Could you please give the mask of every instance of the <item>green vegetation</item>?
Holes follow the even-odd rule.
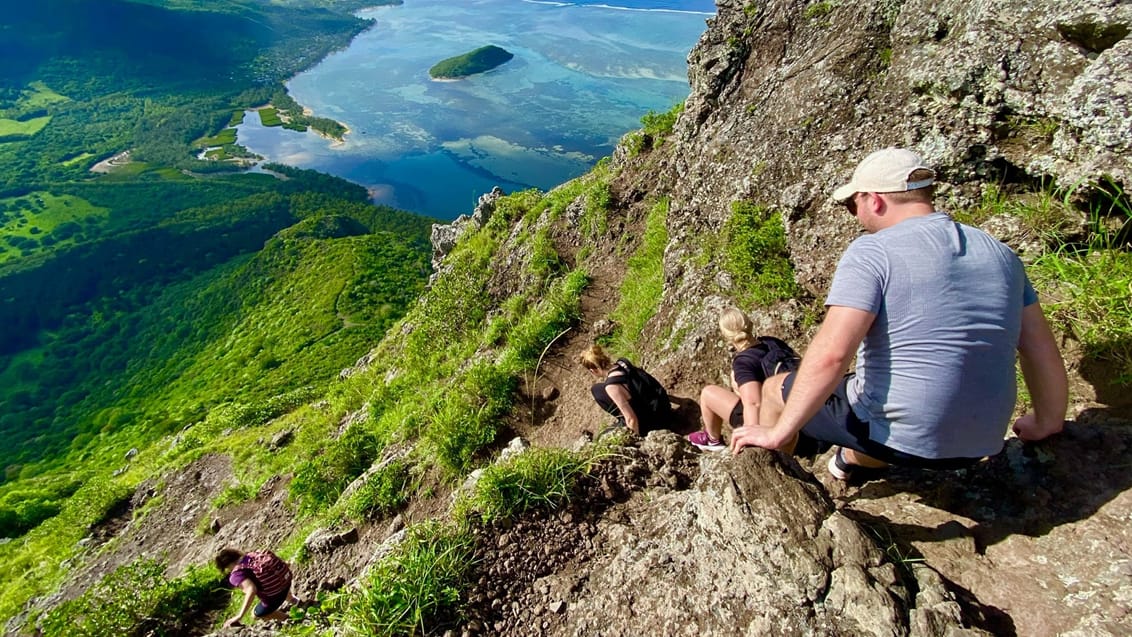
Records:
[[[534,370],[548,343],[576,322],[587,273],[565,266],[545,225],[524,229],[531,259],[520,269],[536,275],[498,299],[491,264],[515,224],[555,218],[580,194],[594,235],[604,229],[610,201],[608,165],[546,197],[532,190],[505,197],[489,225],[463,240],[446,260],[452,271],[427,290],[429,220],[371,205],[364,189],[317,173],[270,165],[285,180],[264,174],[232,174],[230,165],[194,159],[201,148],[216,146],[214,158],[240,157],[231,128],[246,109],[270,104],[283,126],[312,126],[324,134],[342,135],[339,124],[305,116],[277,82],[315,51],[338,45],[366,23],[314,7],[316,0],[261,4],[236,0],[218,9],[198,1],[101,4],[105,17],[77,0],[49,0],[10,12],[0,23],[30,35],[53,27],[49,17],[73,11],[86,22],[63,25],[68,34],[96,26],[124,36],[107,38],[128,48],[131,28],[152,54],[135,59],[111,46],[84,51],[84,65],[73,64],[64,51],[43,51],[36,64],[0,70],[0,118],[23,121],[51,116],[50,124],[30,138],[0,143],[0,211],[5,235],[0,247],[0,320],[0,430],[3,434],[0,535],[20,538],[0,545],[0,617],[14,617],[29,599],[54,589],[79,557],[79,542],[93,528],[119,514],[138,485],[215,452],[232,458],[234,476],[212,503],[217,508],[248,500],[274,475],[293,473],[290,490],[303,527],[395,513],[411,495],[462,476],[489,455],[514,403],[519,380]],[[83,614],[85,631],[105,634],[164,633],[155,604],[188,613],[202,598],[193,573],[167,580],[155,564],[139,563],[113,573],[93,592],[43,620],[57,634],[67,613]],[[351,598],[341,611],[361,626],[415,626],[449,603],[458,577],[431,587],[406,584],[409,624],[373,619],[381,602]],[[467,538],[457,531],[422,534],[419,548],[408,542],[403,558],[431,566],[451,553],[465,569]],[[169,58],[186,42],[151,42],[157,29],[173,33],[208,33],[216,47],[175,73]],[[92,164],[128,150],[130,159],[106,173],[90,174]],[[258,11],[280,24],[269,42],[255,36]],[[338,375],[379,342],[370,366]],[[160,491],[135,517],[163,501]],[[290,538],[291,553],[301,556],[300,539]],[[235,39],[232,23],[247,23]],[[268,453],[264,441],[283,440]]]
[[[533,211],[553,211],[554,201],[527,193],[503,197],[491,222],[479,232],[464,238],[445,261],[450,271],[425,292],[421,300],[405,318],[405,327],[381,342],[371,366],[329,387],[330,411],[297,410],[272,427],[299,427],[299,438],[278,461],[295,473],[289,489],[299,510],[307,514],[359,518],[391,512],[403,503],[404,486],[432,472],[449,479],[464,475],[492,443],[515,399],[514,390],[520,378],[533,370],[545,346],[577,317],[579,298],[587,280],[585,272],[550,269],[511,296],[495,303],[485,290],[494,273],[489,266],[514,220],[528,219]],[[179,449],[169,453],[161,463],[179,466],[208,451],[233,453],[240,445],[234,440],[216,440],[217,435],[233,426],[214,412],[185,436]],[[345,487],[378,461],[386,463],[359,488],[343,499]],[[329,437],[344,413],[360,412],[361,417],[338,438]],[[407,443],[415,450],[403,461],[384,461],[388,453]],[[266,476],[239,467],[242,483],[255,484]],[[238,467],[245,466],[240,453],[234,454]],[[277,458],[273,457],[263,471],[270,471]],[[589,187],[605,188],[600,180]],[[531,258],[557,258],[545,254]]]
[[[36,525],[18,542],[9,542],[0,546],[0,617],[13,617],[27,600],[37,594],[51,590],[66,567],[61,561],[73,555],[74,548],[93,526],[103,519],[113,506],[129,496],[132,489],[124,484],[94,475],[89,471],[73,472],[70,478],[83,483],[69,498],[55,505],[59,507],[59,513],[44,520],[37,520]],[[42,487],[47,478],[42,478],[35,483],[24,485],[27,491]],[[41,498],[41,492],[34,491],[34,498]]]
[[[353,634],[383,636],[428,633],[428,627],[459,616],[463,589],[467,586],[475,549],[470,523],[474,520],[491,521],[516,518],[525,512],[556,507],[567,500],[574,492],[578,479],[587,473],[596,457],[558,449],[531,449],[503,462],[487,467],[473,488],[457,502],[455,519],[447,523],[432,522],[410,528],[404,541],[372,570],[360,593],[338,600],[343,609],[341,621]]]
[[[388,636],[428,634],[427,625],[458,607],[461,592],[472,566],[471,559],[474,547],[471,536],[462,528],[442,526],[434,523],[411,527],[406,538],[391,554],[376,565],[362,584],[362,592],[346,604],[341,621],[352,634],[372,636]]]
[[[657,113],[651,110],[642,117],[641,122],[644,128],[627,134],[625,144],[631,155],[636,155],[660,146],[671,133],[677,120],[684,109],[684,101],[675,105],[668,111],[664,113]]]
[[[273,107],[263,107],[265,108],[258,109],[258,111],[262,125],[268,127],[282,126],[283,122],[279,116],[277,110]]]
[[[1030,276],[1041,293],[1044,307],[1055,328],[1071,336],[1083,346],[1088,361],[1109,365],[1112,378],[1094,380],[1094,384],[1124,387],[1132,383],[1132,250],[1129,230],[1132,226],[1132,202],[1118,184],[1111,182],[1097,185],[1089,203],[1089,231],[1082,242],[1068,242],[1049,231],[1042,236],[1051,237],[1052,248],[1036,259],[1030,269]],[[1060,204],[1067,207],[1077,194],[1077,187],[1064,194]],[[1046,220],[1049,214],[1038,211],[1033,217]]]
[[[5,567],[45,563],[40,558],[80,539],[70,527],[55,536],[62,543],[47,549],[40,531],[65,518],[75,529],[89,528],[111,505],[87,490],[91,477],[116,470],[125,452],[215,413],[235,413],[248,422],[291,408],[297,396],[308,398],[378,339],[422,288],[427,274],[427,219],[370,205],[364,189],[324,175],[278,167],[286,182],[267,175],[222,174],[233,167],[193,158],[200,140],[223,145],[216,157],[243,157],[230,128],[247,108],[286,95],[279,82],[349,39],[369,24],[347,13],[365,4],[296,0],[265,5],[255,2],[106,2],[95,5],[77,0],[46,0],[7,8],[0,20],[8,50],[20,51],[0,71],[0,119],[8,121],[0,153],[0,321],[0,430],[7,443],[0,453],[1,536],[26,535],[22,544],[4,545]],[[5,586],[0,607],[10,615],[9,601],[49,588],[59,569],[36,567],[38,575],[23,593]],[[93,162],[127,150],[134,160],[100,176],[88,172]],[[2,578],[18,588],[26,573],[16,569]]]
[[[94,157],[92,153],[84,152],[76,155],[76,156],[62,161],[62,164],[66,166],[74,166]]]
[[[543,448],[532,448],[507,461],[491,465],[484,470],[473,490],[460,501],[457,507],[458,517],[476,514],[486,522],[504,519],[513,519],[528,511],[555,507],[569,498],[578,477],[587,472],[592,459],[581,454],[561,449]]]
[[[202,138],[194,144],[199,147],[222,146],[235,144],[237,139],[237,130],[233,127],[229,127],[221,130],[217,135],[209,137]]]
[[[134,636],[176,634],[196,617],[230,595],[228,591],[219,587],[216,572],[208,567],[194,567],[181,577],[171,580],[164,577],[164,565],[153,559],[143,559],[118,568],[74,599],[63,603],[46,613],[41,619],[42,633],[45,637],[104,637],[108,635]]]
[[[345,127],[335,120],[307,115],[301,106],[283,90],[277,90],[271,99],[274,118],[280,120],[285,128],[302,132],[310,128],[324,136],[334,139],[341,140],[347,131]],[[268,124],[265,120],[264,125],[277,125],[275,124]]]
[[[408,501],[409,467],[404,461],[393,461],[383,466],[380,471],[373,474],[367,482],[354,493],[345,504],[345,511],[348,517],[357,520],[379,517],[394,512]]]
[[[1072,204],[1048,189],[1032,192],[1010,193],[999,186],[989,184],[983,187],[982,197],[977,205],[970,208],[957,210],[952,216],[958,221],[977,226],[996,216],[1009,216],[1017,218],[1022,224],[1035,238],[1046,237],[1055,237],[1068,230],[1077,214]]]
[[[589,239],[595,239],[608,232],[607,214],[611,203],[611,193],[608,183],[599,183],[586,191],[585,207],[580,219],[579,224],[583,231],[583,235]]]
[[[664,251],[669,240],[665,224],[669,207],[668,199],[662,199],[652,206],[646,220],[643,240],[635,253],[629,258],[620,293],[620,300],[610,316],[617,327],[611,339],[613,350],[634,360],[639,359],[638,341],[645,325],[655,314],[660,304],[664,284],[663,261]]]
[[[493,304],[473,304],[484,296],[474,287],[484,280],[475,274],[497,248],[504,224],[518,223],[518,235],[537,245],[544,234],[530,227],[542,213],[553,217],[566,196],[589,200],[594,193],[608,192],[608,182],[591,174],[541,198],[524,191],[500,201],[498,210],[505,223],[492,221],[486,229],[463,240],[455,252],[453,276],[472,292],[461,299],[447,291],[430,291],[406,321],[411,333],[387,338],[379,351],[389,357],[362,376],[384,380],[368,384],[354,376],[332,393],[337,408],[367,403],[369,418],[365,427],[380,440],[412,441],[419,431],[436,427],[438,419],[475,423],[477,405],[416,391],[411,401],[391,401],[395,385],[405,388],[421,387],[420,366],[403,362],[430,355],[421,345],[437,335],[429,329],[415,332],[439,314],[449,317],[453,336],[445,340],[446,353],[431,353],[430,363],[454,371],[447,389],[463,388],[473,376],[500,370],[498,362],[510,360],[525,330],[523,318],[539,289],[553,289],[559,283],[532,282],[526,291]],[[472,489],[458,497],[453,521],[411,528],[410,539],[382,562],[361,594],[346,594],[337,601],[341,620],[359,635],[393,635],[424,631],[460,617],[461,590],[467,585],[474,551],[468,523],[516,518],[531,510],[558,507],[572,495],[578,478],[590,472],[594,458],[558,449],[531,449],[503,463],[488,466]],[[720,249],[730,264],[728,271],[738,281],[769,281],[760,290],[774,290],[790,270],[771,269],[768,276],[752,262],[771,262],[785,255],[780,214],[737,200],[721,239],[738,245],[734,250]],[[658,270],[663,246],[663,219],[667,212],[667,201],[659,201],[650,212],[642,245],[634,254],[626,281]],[[428,467],[447,467],[453,458],[475,457],[432,446],[427,433],[418,440],[408,473],[419,477]],[[1116,249],[1122,224],[1112,224],[1112,216],[1126,215],[1124,198],[1114,197],[1095,223],[1095,252]],[[1104,315],[1130,325],[1127,291],[1108,294],[1126,307],[1103,309]],[[555,282],[567,282],[575,273],[558,274],[555,267],[537,270]],[[1127,287],[1128,277],[1110,261],[1098,262]],[[477,448],[486,438],[469,437],[459,442],[464,450]],[[490,409],[491,401],[508,401],[505,396],[484,396],[479,404]],[[1043,214],[1025,213],[1018,207],[1020,218],[1043,219]],[[450,351],[463,353],[463,364],[448,358]],[[542,247],[530,257],[548,262]],[[551,337],[551,330],[540,330],[540,343]],[[1056,274],[1058,283],[1078,276]],[[368,392],[352,384],[355,380],[372,389]],[[1126,264],[1126,254],[1109,256]],[[475,315],[473,322],[451,318]],[[419,403],[435,405],[422,411]],[[900,563],[916,561],[903,555]],[[430,382],[447,382],[439,375]],[[443,439],[458,433],[450,429]],[[1045,265],[1039,260],[1036,271]]]
[[[1132,254],[1122,250],[1095,250],[1075,251],[1067,248],[1041,256],[1031,267],[1030,272],[1036,283],[1045,293],[1043,300],[1047,313],[1056,328],[1071,336],[1083,345],[1090,359],[1102,359],[1112,363],[1115,376],[1109,382],[1118,385],[1132,385]]]
[[[830,14],[835,6],[834,3],[827,0],[823,0],[809,5],[803,13],[803,17],[808,20],[814,20],[824,18]]]
[[[644,133],[655,138],[663,138],[671,133],[677,119],[684,109],[684,102],[680,102],[675,105],[668,111],[664,113],[657,113],[650,111],[643,116],[641,120]]]
[[[505,63],[514,58],[513,54],[499,47],[492,45],[488,45],[464,54],[445,59],[432,66],[429,71],[430,77],[437,79],[454,79],[488,71]]]
[[[1060,127],[1061,123],[1055,119],[1047,117],[1024,117],[1013,115],[1007,117],[1006,126],[1009,132],[1017,137],[1024,143],[1031,146],[1045,146],[1051,143],[1055,134]]]
[[[723,269],[731,275],[737,302],[744,306],[752,304],[767,305],[777,301],[797,297],[801,292],[795,281],[793,268],[788,258],[789,254],[781,214],[745,201],[732,202],[731,215],[724,225],[717,248],[723,253]]]
[[[92,205],[84,199],[69,195],[56,195],[49,192],[33,192],[23,196],[0,199],[0,263],[19,258],[51,253],[86,240],[88,233],[98,235],[109,214],[109,209]]]
[[[290,488],[296,507],[308,517],[304,529],[347,517],[357,519],[393,513],[404,504],[407,493],[428,489],[426,478],[454,481],[485,457],[515,400],[518,379],[533,370],[546,345],[577,318],[580,295],[588,279],[582,271],[554,268],[530,280],[506,298],[493,300],[485,291],[494,274],[490,264],[510,234],[511,225],[553,215],[560,200],[528,191],[501,198],[492,219],[482,230],[463,238],[445,261],[450,270],[427,290],[405,318],[401,329],[388,331],[368,367],[330,385],[323,407],[314,408],[304,395],[265,412],[214,408],[203,421],[179,436],[179,443],[157,458],[150,456],[145,474],[182,465],[210,452],[230,454],[240,481],[226,489],[225,503],[253,494],[267,476],[293,470]],[[358,594],[345,594],[332,603],[336,619],[360,634],[406,634],[459,612],[459,598],[473,549],[467,525],[473,514],[491,519],[561,502],[589,460],[558,452],[534,452],[489,470],[452,524],[411,527],[407,540],[375,567],[369,585]],[[285,431],[296,431],[294,443],[267,455],[251,443]],[[584,194],[588,189],[607,190],[607,181],[590,176],[577,193]],[[345,414],[352,414],[352,424],[336,439],[332,434]],[[345,487],[365,472],[365,479],[347,494]],[[528,241],[537,241],[538,233],[527,233]]]
[[[315,528],[394,515],[420,494],[443,492],[490,458],[508,429],[522,379],[530,381],[553,340],[577,325],[587,274],[585,254],[610,231],[614,194],[610,162],[546,194],[531,190],[503,197],[487,226],[462,238],[446,259],[446,273],[427,289],[429,220],[370,204],[364,189],[325,175],[271,165],[281,176],[233,173],[223,162],[194,159],[201,148],[216,146],[215,160],[242,156],[231,129],[247,109],[260,107],[280,125],[341,136],[340,124],[306,116],[278,81],[365,25],[342,11],[373,3],[321,0],[208,3],[198,0],[99,3],[98,12],[78,0],[47,0],[13,8],[0,25],[38,55],[0,70],[0,118],[18,123],[51,118],[43,128],[0,143],[0,322],[0,430],[7,443],[0,453],[0,534],[17,540],[0,543],[0,618],[15,617],[33,597],[49,594],[85,556],[78,543],[100,525],[121,515],[139,485],[151,481],[158,493],[133,515],[142,516],[162,502],[161,476],[213,453],[230,457],[234,474],[211,504],[216,509],[251,500],[275,475],[292,475],[288,489],[298,528],[278,551],[302,560],[302,540]],[[409,527],[405,541],[377,563],[359,591],[343,591],[318,611],[360,635],[423,634],[458,618],[476,552],[474,527],[566,503],[599,456],[538,448],[485,468],[477,484],[458,498],[453,521]],[[1128,198],[1112,184],[1095,196],[1088,236],[1069,236],[1074,197],[989,190],[972,217],[1014,214],[1050,247],[1030,268],[1055,325],[1120,371],[1120,383],[1132,378],[1132,265],[1127,251]],[[224,606],[207,567],[172,578],[158,560],[142,560],[117,569],[77,599],[34,617],[46,634],[163,634]],[[782,214],[739,200],[719,233],[704,240],[704,259],[719,258],[737,304],[763,305],[800,295],[788,257]],[[616,349],[637,355],[642,331],[660,308],[669,203],[652,201],[614,310]],[[636,153],[663,145],[684,106],[646,115],[628,147]],[[120,35],[144,29],[139,41],[75,52],[67,42],[94,25]],[[560,255],[554,222],[578,200],[579,254]],[[201,42],[154,42],[153,27],[209,36],[202,61],[180,57]],[[109,174],[91,175],[91,164],[130,148],[134,160]],[[74,10],[84,20],[54,35],[46,18]],[[503,251],[525,258],[504,281],[497,269]],[[280,33],[260,32],[260,15]],[[206,534],[210,515],[191,523]],[[157,52],[134,60],[135,49]]]
[[[18,102],[20,108],[32,110],[43,108],[56,104],[69,101],[68,97],[58,94],[41,81],[34,81],[29,83],[27,89],[21,92]]]
[[[0,423],[14,424],[7,461],[27,462],[59,448],[60,443],[85,433],[79,442],[116,433],[125,425],[147,423],[146,429],[159,434],[197,419],[219,395],[236,401],[261,401],[320,377],[326,380],[353,361],[365,344],[375,342],[422,289],[428,269],[425,234],[428,220],[368,205],[301,193],[286,199],[277,194],[259,194],[210,207],[191,208],[151,231],[130,233],[87,249],[65,252],[35,270],[12,273],[0,285],[10,297],[39,299],[32,316],[27,303],[5,308],[11,324],[38,328],[41,352],[37,386],[21,386],[31,371],[15,363],[0,373],[13,382],[7,403],[18,408],[0,417]],[[47,294],[35,285],[41,275],[79,270],[87,275],[69,274]],[[63,411],[51,397],[60,386],[72,388]],[[253,258],[232,259],[262,244],[263,249]],[[293,171],[289,184],[301,188],[303,172]],[[142,272],[133,267],[139,260],[150,266]],[[127,291],[115,293],[112,287],[127,284]],[[123,263],[118,256],[124,252],[134,258]],[[219,236],[205,243],[196,237]],[[92,288],[98,295],[85,301]]]
[[[891,66],[893,51],[891,47],[884,47],[886,48],[879,49],[877,53],[881,66],[887,69]]]
[[[22,121],[9,119],[0,119],[0,141],[5,141],[27,137],[31,137],[41,131],[53,119],[49,116],[43,116]]]
[[[0,196],[32,186],[84,178],[89,162],[66,162],[79,154],[102,159],[131,148],[135,160],[159,167],[171,166],[200,173],[233,169],[224,163],[196,160],[191,152],[192,141],[214,134],[226,126],[235,111],[269,102],[286,78],[345,43],[370,23],[350,15],[346,4],[355,7],[361,3],[338,3],[330,10],[307,0],[262,3],[249,0],[208,3],[197,0],[138,2],[111,0],[95,5],[77,0],[47,0],[10,6],[0,18],[10,62],[0,72],[0,119],[24,122],[50,117],[50,124],[31,137],[24,123],[21,139],[6,138],[0,146]]]

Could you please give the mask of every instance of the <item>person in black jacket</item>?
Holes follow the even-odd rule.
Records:
[[[602,379],[590,388],[596,402],[608,413],[617,418],[618,424],[625,426],[638,435],[643,435],[649,431],[668,427],[673,415],[667,392],[656,379],[624,358],[612,361],[600,346],[595,344],[579,355],[579,361],[595,378]]]

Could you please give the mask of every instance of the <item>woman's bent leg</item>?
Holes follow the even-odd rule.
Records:
[[[722,424],[730,415],[735,406],[740,400],[738,396],[726,388],[716,385],[708,385],[701,390],[700,401],[701,418],[705,430],[712,439],[720,439],[722,431]]]

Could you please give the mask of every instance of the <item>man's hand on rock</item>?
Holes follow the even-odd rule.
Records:
[[[1041,423],[1033,412],[1024,415],[1017,419],[1012,427],[1014,432],[1022,441],[1039,441],[1062,431],[1064,425],[1064,421],[1058,421]]]

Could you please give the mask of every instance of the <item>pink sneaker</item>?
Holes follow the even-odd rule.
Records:
[[[691,443],[702,450],[713,451],[722,451],[727,448],[722,439],[711,438],[706,431],[701,430],[688,435],[687,438]]]

